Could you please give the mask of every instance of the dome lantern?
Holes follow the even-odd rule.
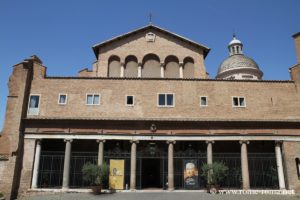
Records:
[[[228,45],[229,55],[229,57],[224,60],[221,64],[218,70],[218,73],[216,77],[218,79],[226,79],[247,80],[261,80],[263,73],[259,68],[259,67],[256,62],[252,59],[248,57],[243,54],[243,45],[241,41],[237,39],[235,33],[232,40]]]
[[[242,50],[243,46],[242,42],[236,38],[236,36],[234,33],[232,41],[228,44],[228,48],[229,50],[230,56],[238,54],[243,54]]]

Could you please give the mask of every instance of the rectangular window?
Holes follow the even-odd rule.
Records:
[[[38,115],[39,111],[40,97],[40,95],[30,95],[28,109],[28,115]]]
[[[200,106],[208,106],[208,100],[206,96],[201,96],[200,99]]]
[[[86,99],[86,105],[100,105],[100,95],[98,94],[87,94]]]
[[[232,106],[235,107],[246,107],[246,102],[244,97],[232,97]]]
[[[158,94],[158,106],[161,107],[174,107],[175,103],[174,102],[174,94]]]
[[[126,106],[134,106],[134,96],[132,95],[127,95],[126,98]]]
[[[58,104],[65,105],[67,102],[67,95],[65,94],[59,94],[58,100]]]

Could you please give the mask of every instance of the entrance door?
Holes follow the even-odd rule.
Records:
[[[142,162],[142,188],[162,188],[161,182],[160,179],[160,159],[154,159],[150,158],[152,159],[143,159]]]

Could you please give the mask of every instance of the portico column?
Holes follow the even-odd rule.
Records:
[[[99,143],[98,152],[98,163],[97,161],[98,165],[102,165],[103,163],[104,146],[105,140],[97,140],[97,143]]]
[[[278,178],[279,184],[279,188],[282,189],[286,189],[284,177],[283,166],[282,160],[281,147],[281,143],[283,142],[279,141],[277,141],[276,140],[275,145],[276,160],[277,166]]]
[[[120,72],[120,77],[124,77],[124,72],[125,68],[124,64],[125,65],[122,61],[120,64],[121,65]]]
[[[207,164],[212,164],[213,162],[213,155],[212,144],[215,142],[213,141],[206,141],[207,145]],[[208,173],[208,179],[209,181],[208,182],[212,181],[211,180],[211,175],[213,172],[211,169]]]
[[[174,190],[174,158],[173,160],[174,152],[174,144],[177,142],[173,141],[167,141],[168,147],[168,190]]]
[[[247,144],[249,144],[249,141],[240,141],[241,147],[241,163],[242,175],[243,189],[246,190],[250,189],[249,170],[248,167],[248,161],[247,148]]]
[[[138,77],[142,77],[142,63],[138,63]]]
[[[183,62],[180,62],[179,65],[179,77],[182,78],[183,78]]]
[[[163,63],[160,64],[161,74],[161,78],[164,78],[164,70],[165,64]]]
[[[64,161],[63,178],[63,182],[62,189],[68,189],[69,187],[70,168],[71,152],[71,144],[72,140],[64,140],[66,144],[65,147],[65,154]]]
[[[41,150],[41,140],[37,139],[36,142],[36,146],[35,155],[33,171],[32,183],[31,188],[37,188],[38,177],[39,167],[40,158]]]
[[[214,141],[206,141],[207,145],[207,164],[212,164],[213,162],[213,153],[212,150],[213,152],[212,147],[212,143],[213,145]]]
[[[134,140],[130,141],[131,143],[131,155],[130,172],[130,188],[131,190],[135,190],[136,188],[136,153],[137,145],[138,141],[135,141]]]

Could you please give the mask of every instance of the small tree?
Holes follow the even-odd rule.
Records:
[[[100,170],[101,184],[106,183],[108,181],[109,173],[109,164],[108,166],[105,162],[101,165],[100,166]]]
[[[228,172],[228,167],[222,162],[215,162],[212,164],[204,164],[201,168],[201,176],[206,180],[208,185],[219,185],[224,179],[227,176]]]
[[[105,182],[108,178],[109,168],[107,164],[105,163],[104,163],[101,165],[93,164],[89,162],[85,163],[82,169],[83,179],[83,180],[92,186],[101,186],[104,180]]]

